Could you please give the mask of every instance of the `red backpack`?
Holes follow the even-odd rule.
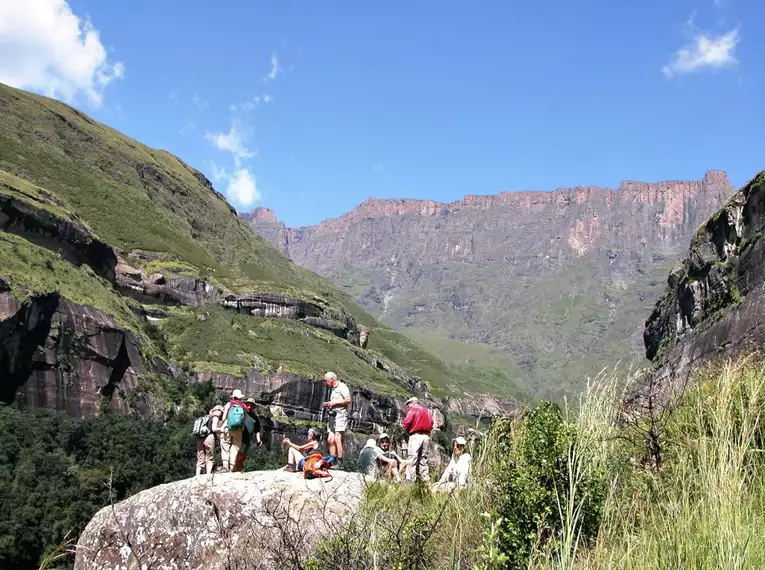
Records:
[[[331,479],[332,475],[328,471],[329,464],[323,457],[321,453],[310,454],[305,460],[303,467],[304,479],[327,478]]]

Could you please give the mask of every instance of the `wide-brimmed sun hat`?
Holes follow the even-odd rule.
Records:
[[[234,389],[232,392],[232,398],[238,399],[242,399],[244,398],[244,394],[238,389]]]

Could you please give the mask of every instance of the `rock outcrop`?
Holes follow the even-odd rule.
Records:
[[[79,219],[64,212],[62,203],[52,194],[40,188],[35,188],[35,194],[25,193],[23,189],[10,186],[0,178],[0,230],[22,236],[32,242],[57,252],[74,265],[89,264],[97,274],[112,282],[115,277],[116,255],[110,246],[94,236]],[[24,199],[4,194],[3,187]],[[13,179],[7,175],[5,179]]]
[[[158,486],[139,493],[122,502],[99,511],[84,530],[78,542],[75,570],[109,570],[125,568],[160,568],[164,570],[221,570],[233,568],[277,569],[289,549],[297,549],[301,559],[305,559],[320,540],[334,535],[350,520],[359,506],[364,487],[364,480],[358,473],[334,472],[332,480],[305,480],[301,475],[282,471],[232,473],[198,477]],[[288,536],[296,542],[288,544]]]
[[[735,191],[724,172],[710,170],[700,181],[622,182],[618,189],[580,187],[544,192],[509,192],[488,196],[469,196],[449,204],[426,200],[380,200],[372,198],[340,217],[310,227],[287,229],[270,210],[259,208],[245,218],[255,230],[299,264],[329,278],[353,294],[364,307],[398,328],[413,327],[450,336],[455,329],[460,340],[491,345],[512,356],[536,386],[570,382],[572,374],[581,382],[618,358],[642,360],[642,320],[660,294],[660,285],[670,266],[681,256],[696,228]]]
[[[301,321],[310,326],[324,329],[341,338],[347,339],[356,345],[360,345],[360,331],[353,317],[349,314],[332,312],[325,309],[318,304],[281,294],[252,292],[238,296],[232,294],[227,296],[222,302],[224,307],[243,313],[258,317],[285,318]]]
[[[161,273],[146,275],[140,270],[122,262],[115,267],[117,288],[123,293],[141,301],[158,301],[169,304],[197,307],[209,302],[214,302],[222,297],[223,291],[203,279],[185,276],[168,277]]]
[[[646,355],[657,367],[656,374],[667,390],[686,382],[693,365],[719,355],[729,354],[751,345],[755,347],[765,343],[765,242],[761,239],[765,226],[765,172],[762,172],[726,202],[724,206],[703,224],[694,237],[685,259],[678,263],[669,275],[667,288],[645,324],[644,338]]]
[[[66,411],[73,416],[93,416],[98,412],[102,398],[115,409],[127,411],[127,405],[118,393],[134,390],[139,377],[144,371],[135,336],[132,331],[121,326],[110,316],[90,307],[73,303],[55,293],[30,296],[18,306],[17,311],[0,322],[0,401],[17,404],[21,408],[44,408]]]

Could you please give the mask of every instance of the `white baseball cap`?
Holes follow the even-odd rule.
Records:
[[[465,446],[467,443],[465,438],[461,436],[457,436],[459,437],[455,438],[454,442],[456,445]]]

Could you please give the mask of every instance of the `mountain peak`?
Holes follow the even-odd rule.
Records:
[[[256,222],[277,223],[278,219],[276,213],[272,210],[266,207],[257,207],[247,214],[242,214],[242,218],[249,222]]]

